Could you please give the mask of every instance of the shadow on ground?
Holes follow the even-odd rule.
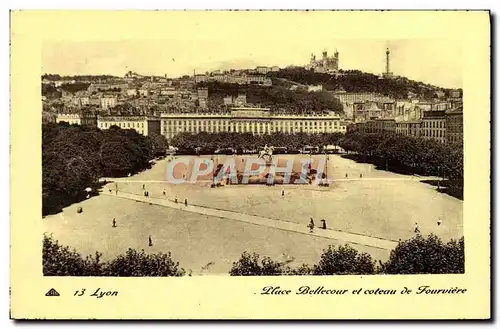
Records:
[[[374,164],[377,170],[382,170],[404,175],[423,174],[416,172],[411,168],[406,167],[389,162],[386,163],[382,160],[362,155],[354,154],[345,154],[340,157],[347,159],[355,161],[357,163],[363,163]],[[463,200],[463,182],[459,182],[447,180],[430,179],[426,180],[422,180],[421,182],[434,186],[435,186],[438,192],[447,194],[460,200]]]

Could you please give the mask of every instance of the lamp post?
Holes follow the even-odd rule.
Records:
[[[217,166],[218,165],[214,164],[214,168],[212,172],[212,182],[211,186],[213,189],[216,185],[215,184],[215,172],[217,168]],[[211,159],[212,163],[214,163],[214,158],[212,154]]]

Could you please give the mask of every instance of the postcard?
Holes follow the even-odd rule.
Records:
[[[484,11],[29,11],[11,11],[11,319],[23,319],[490,319],[490,12]]]

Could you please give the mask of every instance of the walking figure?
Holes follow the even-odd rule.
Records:
[[[186,207],[188,203],[187,199],[186,198],[184,202],[185,204]]]
[[[346,178],[348,178],[348,174],[346,172],[345,177]]]
[[[283,188],[281,191],[281,196],[284,196],[285,192]]]
[[[326,222],[323,218],[321,221],[322,223],[322,227],[320,228],[325,229],[326,229]]]
[[[152,241],[151,235],[149,235],[149,247],[153,246],[153,242]]]
[[[144,191],[144,196],[147,197],[147,193],[148,192]]]
[[[415,223],[415,227],[414,232],[416,233],[420,233],[418,225],[418,223]]]
[[[145,190],[145,184],[143,184],[142,187],[143,190]]]
[[[178,203],[178,200],[176,196],[174,202],[177,203]]]
[[[363,177],[361,172],[360,174],[360,178],[362,178]]]
[[[166,191],[164,189],[163,191],[163,195],[165,198],[166,194]]]
[[[441,219],[438,219],[437,224],[439,227],[441,225],[442,221]]]
[[[116,227],[116,222],[115,218],[113,218],[112,227]]]
[[[309,229],[309,233],[313,233],[314,226],[314,222],[312,218],[311,218],[309,223],[308,225]]]
[[[109,189],[109,193],[113,192],[112,191],[112,189]]]
[[[119,194],[118,193],[118,189],[115,190],[115,195]]]

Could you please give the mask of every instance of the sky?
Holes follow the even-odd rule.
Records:
[[[214,70],[236,68],[252,68],[259,65],[271,66],[306,65],[313,52],[318,59],[324,49],[332,56],[336,49],[340,52],[339,68],[344,69],[355,69],[380,75],[385,69],[385,51],[388,47],[391,52],[391,70],[394,74],[443,87],[462,88],[462,46],[459,40],[438,35],[434,38],[381,38],[365,38],[360,34],[355,38],[338,37],[341,33],[335,21],[324,16],[298,15],[297,19],[277,20],[267,19],[265,14],[254,20],[238,19],[237,15],[229,13],[220,20],[209,19],[207,14],[198,19],[161,21],[157,27],[146,25],[141,27],[145,33],[117,33],[112,28],[101,30],[102,35],[89,38],[67,37],[56,40],[44,40],[42,48],[42,72],[65,75],[106,74],[122,76],[129,70],[144,75],[166,75],[172,77]]]

